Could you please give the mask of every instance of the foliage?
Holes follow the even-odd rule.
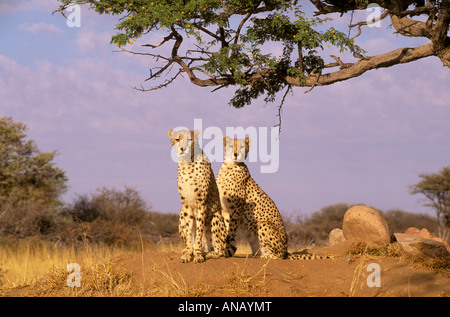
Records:
[[[450,166],[444,167],[437,173],[425,174],[419,174],[419,177],[423,180],[418,183],[411,186],[410,189],[411,194],[423,194],[428,201],[423,205],[433,207],[436,211],[438,221],[442,221],[445,226],[450,227]]]
[[[408,37],[423,37],[430,40],[429,45],[400,49],[374,56],[365,56],[365,51],[354,42],[361,33],[361,27],[370,24],[366,20],[351,24],[344,31],[338,29],[338,21],[345,14],[359,10],[366,10],[369,4],[367,0],[340,1],[256,0],[60,0],[61,4],[58,11],[64,14],[65,9],[74,4],[86,4],[97,13],[118,16],[115,32],[110,41],[124,52],[148,56],[156,60],[156,65],[151,65],[149,80],[164,81],[148,89],[142,87],[137,90],[150,91],[168,86],[180,75],[186,74],[192,83],[201,87],[235,87],[235,95],[230,101],[231,105],[238,108],[250,104],[255,98],[265,95],[265,102],[273,102],[276,94],[286,88],[285,96],[292,87],[312,87],[326,85],[356,77],[369,70],[410,62],[432,55],[439,57],[445,66],[450,67],[450,41],[447,33],[450,20],[449,0],[422,2],[406,0],[382,1],[369,1],[385,9],[379,19],[390,17],[395,33]],[[164,37],[159,43],[143,44],[144,48],[151,48],[150,52],[131,51],[129,47],[140,37],[151,39]],[[341,54],[347,50],[346,59],[352,56],[358,60],[345,64],[340,57],[329,55],[334,46]],[[312,16],[307,16],[303,7],[309,4],[317,9]],[[341,17],[333,16],[333,20],[325,16],[339,12]],[[350,31],[357,27],[358,33],[350,38]],[[335,61],[327,63],[328,56]],[[175,75],[169,73],[175,69]]]
[[[296,77],[302,82],[312,72],[320,73],[325,64],[318,51],[331,46],[338,47],[340,52],[347,50],[353,54],[360,56],[364,51],[358,46],[343,32],[333,27],[321,28],[321,26],[331,20],[315,17],[307,17],[297,2],[278,0],[257,1],[253,0],[233,0],[229,1],[209,0],[115,0],[97,1],[75,0],[60,0],[63,4],[61,11],[66,6],[72,4],[87,4],[98,13],[120,16],[115,28],[117,33],[112,36],[111,43],[121,48],[134,43],[139,38],[149,33],[168,33],[159,45],[143,45],[148,47],[157,48],[172,40],[180,41],[172,47],[172,56],[147,54],[156,58],[169,62],[155,73],[151,73],[151,78],[156,79],[171,66],[183,39],[181,34],[193,40],[195,49],[189,48],[179,61],[195,71],[203,73],[212,78],[224,77],[229,78],[219,86],[236,86],[236,96],[229,102],[235,107],[242,107],[261,95],[267,94],[265,101],[273,101],[275,94],[287,86],[282,78],[288,75]],[[264,52],[264,45],[275,42],[282,44],[283,52],[281,56],[268,52]],[[254,76],[268,71],[272,76],[263,76],[258,79]],[[295,56],[299,51],[301,56]]]
[[[54,208],[62,204],[59,200],[59,196],[65,191],[67,179],[63,170],[55,165],[53,161],[56,155],[56,151],[45,153],[39,151],[35,143],[31,140],[26,140],[26,132],[27,128],[25,124],[14,122],[12,118],[4,116],[0,118],[0,220],[8,217],[11,219],[15,217],[8,214],[13,213],[17,210],[33,209],[35,213],[42,209],[42,213],[51,213]]]

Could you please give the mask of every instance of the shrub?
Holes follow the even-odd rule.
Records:
[[[163,236],[174,235],[178,235],[178,214],[169,214],[151,211],[145,214],[145,219],[142,223],[142,231],[148,234],[155,234]]]
[[[391,233],[400,232],[404,232],[407,228],[412,227],[416,227],[420,229],[425,228],[432,232],[437,232],[437,219],[434,217],[426,214],[416,213],[412,213],[397,209],[393,209],[382,213],[388,224]]]
[[[5,236],[10,235],[22,238],[23,237],[47,235],[55,231],[61,219],[57,214],[55,208],[46,204],[41,204],[34,202],[26,202],[28,203],[23,203],[19,206],[14,206],[14,204],[3,204],[0,213],[0,235]]]
[[[72,204],[68,205],[64,210],[64,214],[70,216],[71,220],[67,227],[66,231],[59,231],[58,240],[70,245],[70,241],[75,242],[83,242],[105,243],[109,245],[116,244],[128,244],[132,242],[139,242],[141,238],[158,242],[161,236],[166,236],[177,235],[178,231],[178,215],[174,214],[167,214],[150,211],[152,204],[147,204],[136,189],[126,187],[122,192],[114,189],[101,188],[91,195],[77,195]]]
[[[63,241],[67,244],[75,243],[83,245],[87,243],[95,243],[120,246],[127,245],[139,239],[138,234],[132,226],[115,221],[115,222],[108,220],[98,218],[91,222],[87,222],[75,223],[69,226],[70,230],[68,230],[65,239],[69,238],[69,241]]]
[[[296,216],[293,220],[292,217],[287,217],[287,221],[285,221],[286,227],[289,237],[290,243],[309,246],[314,244],[319,245],[326,244],[328,241],[328,235],[331,230],[335,228],[341,228],[342,224],[343,216],[350,206],[345,203],[337,203],[339,204],[329,205],[324,207],[319,211],[313,213],[308,217]]]
[[[74,202],[65,209],[65,213],[73,217],[74,220],[90,222],[100,219],[130,225],[136,225],[141,223],[145,215],[151,208],[140,196],[139,192],[135,188],[126,187],[122,192],[115,189],[102,188],[90,197],[87,195],[79,195],[75,198]]]
[[[93,200],[88,195],[84,194],[78,194],[71,205],[65,209],[65,212],[73,218],[83,222],[91,222],[100,216],[100,214],[97,209],[95,205]]]

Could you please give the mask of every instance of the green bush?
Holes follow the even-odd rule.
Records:
[[[56,151],[45,153],[39,151],[34,141],[26,139],[26,125],[22,123],[17,123],[10,117],[0,117],[0,235],[11,235],[19,237],[25,237],[39,235],[46,235],[55,230],[60,219],[57,214],[61,205],[60,196],[66,189],[67,179],[63,170],[56,166],[53,161],[56,155]]]
[[[63,170],[56,166],[53,161],[56,155],[56,151],[45,153],[39,151],[33,140],[25,140],[27,136],[25,132],[27,128],[25,124],[14,122],[12,117],[0,117],[0,210],[10,206],[20,206],[31,202],[56,206],[61,205],[59,197],[66,189],[66,185],[67,179]]]

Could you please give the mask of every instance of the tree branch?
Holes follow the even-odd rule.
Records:
[[[314,85],[329,85],[334,83],[352,78],[357,77],[370,70],[375,69],[392,66],[398,64],[407,63],[433,55],[433,52],[432,43],[414,48],[402,48],[383,54],[364,59],[352,64],[345,64],[349,67],[342,68],[338,71],[320,75],[321,76],[318,80],[316,76],[308,76],[303,84],[295,77],[286,77],[286,82],[292,85],[301,87],[305,86],[310,87]]]
[[[404,36],[411,37],[425,37],[430,38],[431,36],[430,30],[427,28],[426,23],[410,19],[407,16],[401,17],[391,14],[391,18],[392,26],[395,28],[396,32]]]

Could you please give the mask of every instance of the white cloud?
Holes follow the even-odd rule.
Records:
[[[109,43],[111,39],[111,34],[107,32],[100,33],[96,33],[95,31],[87,29],[81,29],[77,34],[75,42],[82,53],[87,53],[98,56],[100,52],[101,53],[105,53],[111,51],[112,46]]]
[[[22,30],[36,35],[43,32],[47,32],[54,35],[58,35],[64,32],[54,24],[50,24],[43,22],[38,22],[40,23],[30,24],[26,23],[19,26],[19,30]]]

